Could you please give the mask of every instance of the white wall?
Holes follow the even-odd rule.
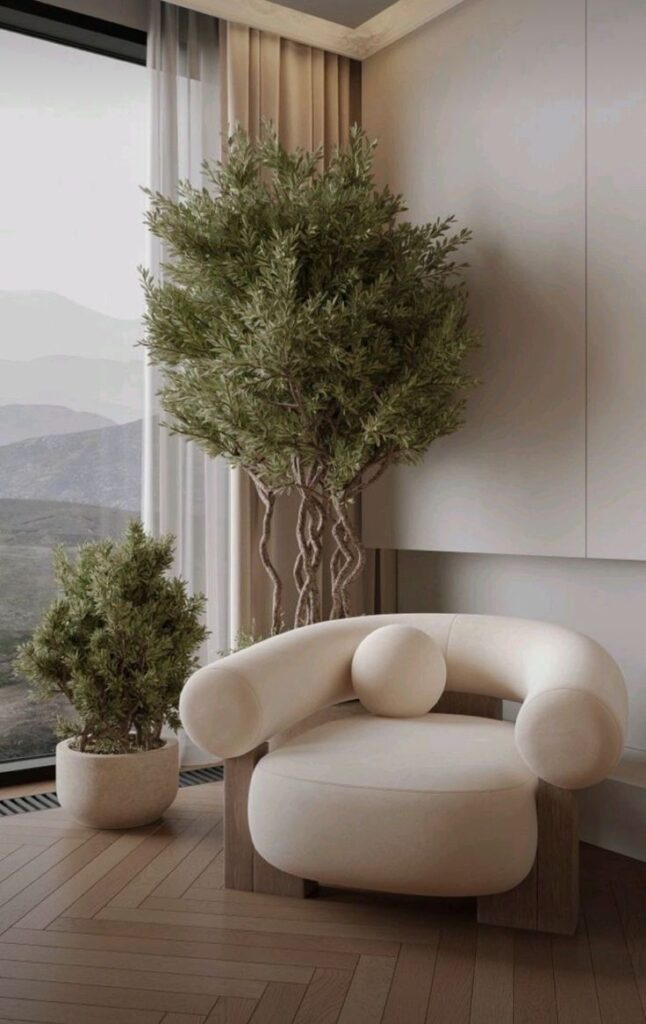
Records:
[[[421,466],[397,468],[365,499],[364,533],[370,546],[585,556],[585,0],[466,0],[461,5],[363,63],[363,125],[380,140],[376,164],[378,180],[405,194],[411,219],[427,221],[453,213],[474,235],[466,251],[472,322],[482,333],[483,346],[471,363],[482,384],[470,398],[466,425],[460,432],[435,443]]]
[[[396,468],[365,500],[365,535],[369,545],[414,549],[605,558],[646,559],[646,287],[646,60],[646,2],[635,0],[467,0],[363,64],[363,124],[378,139],[377,177],[408,197],[412,220],[429,220],[452,212],[475,233],[467,252],[472,321],[482,332],[483,347],[472,362],[483,383],[470,398],[465,428],[433,445],[421,466]]]
[[[366,537],[371,546],[400,548],[399,603],[400,610],[454,610],[546,618],[589,633],[608,648],[624,669],[631,700],[630,745],[646,752],[646,563],[646,432],[646,3],[641,0],[465,0],[461,5],[363,63],[363,122],[369,133],[380,137],[377,177],[408,197],[413,220],[454,213],[474,230],[469,275],[474,323],[484,329],[483,347],[473,363],[485,383],[470,402],[466,428],[433,446],[421,467],[400,469],[364,499]]]

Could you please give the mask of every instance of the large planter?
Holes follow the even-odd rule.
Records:
[[[62,807],[81,824],[100,829],[123,829],[148,824],[158,819],[174,800],[179,785],[179,750],[177,740],[170,737],[162,746],[154,750],[129,754],[95,754],[76,751],[70,746],[71,740],[66,740],[58,744],[56,750],[56,784],[58,798]]]

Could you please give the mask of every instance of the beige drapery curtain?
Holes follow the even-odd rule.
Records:
[[[252,135],[259,135],[264,119],[272,122],[283,145],[290,149],[301,147],[312,149],[322,144],[327,158],[336,147],[347,142],[351,124],[360,121],[360,77],[358,65],[348,59],[241,25],[220,22],[220,45],[222,80],[222,112],[230,130],[239,123]],[[250,481],[242,472],[234,470],[231,477],[231,579],[230,612],[233,631],[252,631],[257,635],[268,635],[270,628],[270,586],[256,554],[262,522],[262,508]],[[291,583],[292,569],[297,552],[295,534],[297,501],[282,497],[278,503],[272,530],[272,558],[286,584],[285,605],[287,625],[291,622],[296,596]],[[322,580],[324,596],[326,581]]]

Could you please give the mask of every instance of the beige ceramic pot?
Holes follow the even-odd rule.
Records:
[[[57,796],[62,807],[81,824],[98,829],[124,829],[148,824],[158,819],[174,800],[179,785],[179,749],[177,739],[169,738],[162,746],[154,750],[129,754],[104,754],[82,753],[71,748],[69,739],[59,743],[56,749],[56,780]]]

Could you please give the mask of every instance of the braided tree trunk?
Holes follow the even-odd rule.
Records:
[[[253,481],[258,495],[264,507],[264,511],[261,536],[259,543],[259,554],[261,562],[272,584],[272,618],[271,635],[275,635],[283,631],[284,627],[283,592],[282,580],[270,557],[269,545],[277,493],[264,485],[257,477],[247,470]]]
[[[332,605],[330,619],[344,618],[351,614],[350,603],[350,587],[361,574],[365,566],[366,559],[365,550],[352,520],[351,503],[346,499],[336,499],[333,504],[334,512],[336,517],[332,533],[337,546],[332,556],[330,567],[332,590]]]
[[[339,619],[351,615],[350,594],[352,585],[362,573],[366,562],[365,550],[353,522],[352,509],[357,495],[384,472],[391,459],[385,459],[362,471],[341,495],[330,496],[321,490],[322,468],[316,466],[303,474],[298,464],[294,465],[295,487],[300,499],[296,529],[298,552],[292,573],[298,594],[293,626],[298,627],[320,621],[322,617],[320,577],[326,528],[330,525],[334,547],[329,564],[331,591],[330,619]],[[269,542],[277,492],[266,487],[254,474],[250,473],[265,511],[259,550],[261,561],[272,583],[272,635],[284,630],[283,587],[279,574],[270,557]],[[374,474],[367,480],[364,475],[371,468]]]

